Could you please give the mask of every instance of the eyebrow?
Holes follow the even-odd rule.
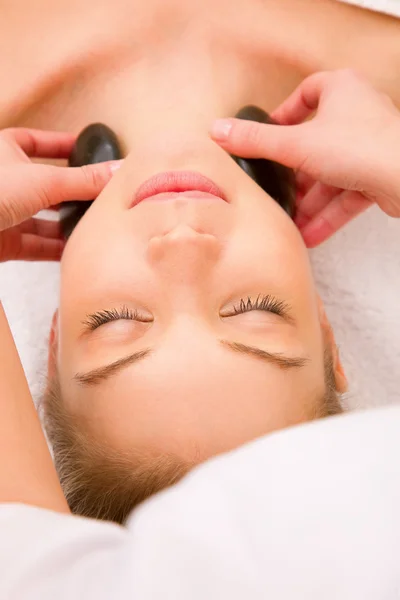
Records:
[[[96,368],[85,373],[76,373],[73,379],[83,386],[90,386],[99,384],[99,383],[108,379],[122,370],[131,365],[140,361],[146,357],[151,353],[151,349],[147,348],[136,352],[104,366]]]
[[[310,361],[306,356],[290,357],[282,353],[273,353],[265,351],[257,347],[249,346],[245,344],[224,340],[220,340],[220,343],[225,346],[236,352],[256,357],[270,364],[273,364],[284,370],[303,367]]]
[[[265,351],[257,347],[249,346],[245,344],[223,340],[218,340],[223,346],[230,349],[234,352],[252,356],[269,364],[274,364],[283,370],[296,369],[302,368],[309,362],[309,358],[303,356],[297,357],[290,357],[280,353],[273,353]],[[75,374],[74,378],[81,386],[94,386],[110,378],[129,366],[138,362],[151,354],[152,348],[147,348],[120,359],[108,365],[97,368],[85,373],[79,373]]]

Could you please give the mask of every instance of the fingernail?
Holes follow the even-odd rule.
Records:
[[[120,159],[122,160],[114,161],[113,161],[109,163],[109,167],[112,173],[113,173],[120,169],[124,161],[124,159]]]
[[[211,128],[210,133],[211,137],[216,141],[225,141],[229,136],[230,132],[232,128],[232,122],[227,119],[218,119],[214,121],[214,122]]]

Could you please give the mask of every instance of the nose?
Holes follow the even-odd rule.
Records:
[[[221,243],[215,236],[197,231],[185,224],[180,224],[164,235],[154,237],[150,240],[148,248],[148,256],[150,263],[154,266],[165,271],[179,279],[183,278],[187,281],[190,279],[196,279],[200,276],[205,275],[217,262],[221,252]]]

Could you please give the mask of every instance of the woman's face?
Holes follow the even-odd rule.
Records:
[[[118,173],[81,220],[68,243],[62,261],[57,361],[63,399],[70,411],[83,417],[96,437],[124,451],[130,448],[174,453],[188,460],[199,460],[232,448],[257,436],[310,418],[314,405],[324,394],[323,338],[316,294],[305,247],[295,225],[275,201],[261,190],[224,151],[211,142],[205,134],[188,143],[187,137],[158,134],[133,148]],[[152,175],[173,170],[194,170],[212,179],[226,196],[227,202],[220,199],[197,199],[183,193],[170,200],[148,200],[131,207],[137,188]]]

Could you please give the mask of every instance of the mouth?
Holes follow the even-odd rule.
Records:
[[[146,200],[169,200],[177,198],[181,193],[188,197],[200,200],[222,200],[227,202],[225,195],[215,183],[205,176],[197,172],[187,171],[172,171],[155,175],[143,183],[137,190],[131,208]]]

